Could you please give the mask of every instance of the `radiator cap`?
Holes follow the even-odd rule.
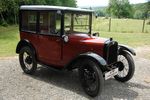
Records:
[[[112,39],[114,38],[110,38],[110,41],[114,40]]]

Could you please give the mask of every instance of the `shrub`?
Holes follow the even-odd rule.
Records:
[[[8,25],[6,21],[1,21],[0,24],[2,26],[7,27]]]

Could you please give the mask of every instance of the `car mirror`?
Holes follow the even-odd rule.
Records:
[[[69,37],[67,35],[63,35],[62,37],[64,42],[67,43],[69,41]]]
[[[95,33],[94,33],[91,35],[98,37],[99,37],[99,33],[97,32]]]
[[[61,15],[62,14],[60,10],[58,10],[57,13],[59,15]]]

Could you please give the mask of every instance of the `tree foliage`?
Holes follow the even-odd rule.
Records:
[[[140,16],[140,19],[146,18],[150,18],[150,1],[146,2],[148,3],[142,3],[134,5],[133,6],[134,12],[133,15],[134,13],[134,18],[139,18]]]
[[[133,17],[136,19],[142,19],[143,17],[143,12],[140,10],[136,10]]]
[[[76,7],[76,0],[0,0],[0,24],[3,25],[4,23],[15,24],[18,22],[18,16],[19,6],[24,5],[46,5],[61,6]]]
[[[109,0],[109,4],[107,10],[107,14],[108,12],[110,16],[113,16],[119,18],[125,17],[126,18],[132,17],[132,6],[130,4],[128,0]]]
[[[97,9],[95,10],[95,14],[98,18],[98,16],[104,17],[105,15],[106,17],[105,8],[101,9]]]

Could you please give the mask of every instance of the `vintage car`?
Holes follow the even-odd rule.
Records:
[[[131,79],[134,73],[135,68],[134,61],[131,55],[136,55],[133,49],[132,49],[127,46],[119,44],[111,38],[107,39],[107,38],[98,37],[99,33],[92,33],[92,17],[93,11],[91,10],[76,8],[66,7],[34,5],[25,5],[20,7],[19,18],[20,23],[19,24],[20,36],[20,40],[16,48],[16,51],[19,55],[19,60],[21,67],[26,74],[33,74],[37,68],[37,64],[41,64],[47,66],[60,70],[64,69],[69,70],[78,69],[80,81],[84,90],[89,96],[94,97],[101,93],[104,84],[104,80],[106,80],[114,77],[118,81],[125,82]]]

